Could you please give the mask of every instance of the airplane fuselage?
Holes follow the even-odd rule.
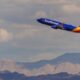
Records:
[[[80,32],[80,27],[78,27],[68,24],[62,23],[58,21],[48,19],[44,18],[39,18],[41,19],[37,19],[37,21],[43,24],[45,24],[51,26],[51,28],[56,29],[60,29],[69,31],[76,32]]]

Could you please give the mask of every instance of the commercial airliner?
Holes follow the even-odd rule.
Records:
[[[77,27],[70,24],[66,24],[61,22],[49,19],[44,18],[41,18],[37,19],[38,22],[43,24],[51,26],[51,28],[55,29],[59,29],[69,31],[73,32],[80,33],[80,26]]]

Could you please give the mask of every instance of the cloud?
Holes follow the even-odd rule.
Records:
[[[72,1],[74,2],[67,0],[3,0],[3,1],[1,0],[0,3],[0,18],[13,23],[13,22],[18,23],[32,23],[33,18],[35,19],[37,17],[46,17],[57,18],[61,18],[59,17],[63,18],[64,18],[64,17],[67,13],[65,12],[70,12],[72,11],[68,10],[67,5],[71,5],[73,4],[76,2]],[[77,11],[75,8],[74,12]],[[72,9],[72,7],[70,6],[71,8],[69,9]]]
[[[15,4],[20,5],[24,5],[29,3],[34,4],[56,4],[68,2],[65,0],[32,0],[34,1],[30,0],[6,0],[8,1],[4,0],[3,2],[6,2]],[[1,2],[2,2],[2,1],[1,0]]]
[[[71,1],[73,0],[6,0],[8,1],[5,0],[6,2],[14,4],[20,6],[18,5],[23,5],[23,6],[27,4],[41,4],[46,5],[55,4],[59,5],[57,4],[69,4],[76,3],[76,1],[75,0]],[[78,1],[77,0],[77,2],[78,2]]]
[[[55,57],[56,56],[60,55],[64,53],[71,52],[76,52],[80,51],[80,42],[79,44],[80,39],[80,35],[75,33],[69,32],[62,30],[56,30],[49,28],[46,27],[48,26],[38,26],[28,25],[24,24],[26,25],[20,25],[20,29],[18,24],[16,27],[16,29],[22,30],[18,33],[17,34],[15,41],[16,45],[14,47],[18,49],[19,50],[19,54],[21,54],[18,56],[22,55],[24,56],[21,56],[22,60],[32,61],[36,61],[44,59],[50,59]]]
[[[79,51],[80,45],[79,43],[80,39],[80,35],[72,33],[66,31],[58,30],[52,30],[49,26],[45,26],[37,23],[36,20],[37,17],[46,17],[58,20],[59,21],[74,24],[80,23],[79,20],[80,20],[79,17],[80,9],[79,11],[80,6],[79,5],[80,1],[78,0],[77,1],[73,0],[0,0],[0,26],[2,26],[2,28],[0,28],[0,42],[3,42],[11,40],[13,37],[12,44],[13,44],[18,47],[16,47],[11,46],[8,48],[12,51],[8,53],[8,50],[7,52],[8,54],[15,53],[13,55],[21,57],[18,59],[20,60],[22,59],[28,61],[28,58],[24,58],[27,54],[27,57],[31,58],[35,60],[38,60],[39,56],[40,56],[41,56],[41,59],[46,59],[49,57],[42,57],[42,55],[41,53],[43,53],[43,55],[45,55],[49,53],[52,53],[54,55],[61,54],[65,52],[75,51]],[[28,56],[29,53],[34,55],[34,57],[32,56]],[[33,58],[35,57],[37,53],[41,55],[37,55],[38,58]],[[7,50],[3,50],[4,54],[6,51]],[[10,32],[6,31],[9,30]],[[12,31],[13,33],[13,34],[11,33]],[[5,44],[4,48],[6,46]],[[11,55],[11,56],[13,59],[12,55]],[[24,56],[24,57],[22,56],[23,54]],[[17,59],[16,56],[15,58]],[[15,49],[17,48],[17,50]],[[79,37],[76,37],[77,36]],[[9,46],[9,43],[8,44]]]
[[[18,38],[23,38],[32,37],[36,34],[37,30],[35,29],[27,29],[29,30],[25,30],[22,32],[17,33],[16,36]]]
[[[42,4],[61,4],[66,3],[66,0],[35,0],[35,2]]]
[[[47,16],[46,12],[42,11],[38,11],[37,13],[36,11],[35,17],[46,17]]]
[[[34,25],[22,24],[16,24],[12,25],[15,29],[20,30],[16,32],[15,38],[18,39],[23,39],[31,37],[33,37],[37,34],[38,30]]]
[[[75,4],[70,5],[72,4],[67,4],[69,5],[64,5],[63,8],[64,11],[68,13],[75,14],[80,13],[80,6]]]
[[[41,36],[41,34],[44,34],[45,33],[45,34],[48,34],[49,32],[47,32],[47,31],[50,31],[48,30],[49,26],[46,27],[43,27],[44,25],[43,26],[40,26],[40,25],[37,26],[37,25],[33,25],[33,24],[13,24],[11,25],[13,28],[14,29],[17,30],[16,34],[15,34],[15,37],[16,39],[34,38],[35,37]],[[37,21],[36,21],[37,22]],[[47,31],[46,31],[47,30]],[[46,32],[45,32],[46,31]]]
[[[40,4],[47,5],[54,4],[58,4],[56,5],[61,4],[65,4],[74,3],[76,1],[71,2],[73,1],[65,0],[1,0],[0,3],[1,5],[0,6],[5,6],[9,8],[12,7],[26,7],[27,5]]]
[[[10,40],[11,38],[12,40],[12,34],[6,30],[2,28],[0,28],[0,42],[5,42]]]
[[[30,61],[34,61],[32,62],[43,60],[50,60],[56,57],[57,56],[53,54],[49,52],[50,53],[46,52],[44,52],[42,53],[37,54],[39,53],[35,54],[37,55],[33,55],[29,56],[32,58],[28,58],[29,60]]]

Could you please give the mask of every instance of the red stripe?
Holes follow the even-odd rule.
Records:
[[[73,31],[73,32],[80,33],[80,30],[75,30],[77,31]]]

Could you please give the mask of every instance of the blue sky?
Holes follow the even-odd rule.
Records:
[[[11,59],[17,61],[22,61],[29,62],[41,60],[47,60],[52,59],[56,57],[65,53],[71,53],[80,52],[80,34],[73,33],[65,31],[59,30],[54,30],[47,26],[37,23],[36,20],[37,18],[44,17],[61,21],[62,22],[64,22],[72,24],[76,26],[80,25],[80,0],[0,0],[0,60],[5,59]]]

